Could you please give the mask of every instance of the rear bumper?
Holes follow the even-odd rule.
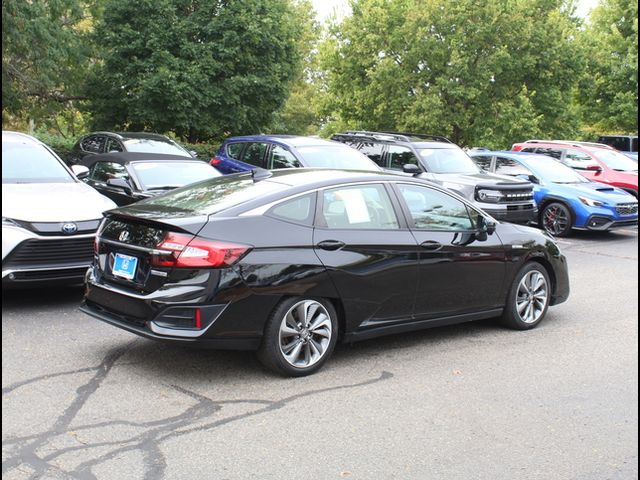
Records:
[[[80,307],[80,311],[97,319],[114,326],[143,337],[168,343],[226,350],[257,350],[260,344],[261,337],[239,338],[212,338],[173,336],[164,334],[155,333],[152,329],[152,321],[142,322],[133,320],[123,315],[116,314],[84,300]]]

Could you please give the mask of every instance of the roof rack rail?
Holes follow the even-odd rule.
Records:
[[[612,149],[614,148],[605,144],[599,143],[578,141],[562,140],[540,140],[534,139],[532,140],[528,140],[523,143],[556,143],[565,145],[576,146],[594,146]]]
[[[454,143],[446,137],[438,135],[422,134],[403,132],[397,132],[381,131],[382,132],[371,131],[349,130],[341,133],[336,133],[335,136],[349,136],[368,137],[380,140],[386,137],[396,141],[411,142],[411,137],[420,139],[433,140],[446,143]]]

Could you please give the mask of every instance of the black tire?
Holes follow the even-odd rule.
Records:
[[[570,235],[574,221],[573,214],[567,205],[559,202],[552,202],[545,205],[540,214],[540,224],[543,229],[555,237],[565,237]]]
[[[535,328],[544,318],[547,312],[551,298],[551,283],[546,269],[538,263],[531,262],[524,265],[515,277],[509,290],[506,305],[501,318],[502,324],[512,329],[525,330]]]
[[[299,377],[314,373],[320,369],[331,355],[337,342],[338,334],[338,323],[336,310],[330,302],[321,298],[309,297],[293,297],[284,300],[278,304],[270,316],[265,327],[262,343],[257,353],[258,358],[263,365],[270,370],[281,375]]]

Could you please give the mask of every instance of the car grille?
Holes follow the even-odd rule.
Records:
[[[616,207],[616,211],[621,215],[628,215],[637,214],[638,212],[638,203],[625,203],[623,204],[617,204]]]
[[[10,267],[23,267],[38,268],[48,266],[56,266],[86,264],[87,266],[93,261],[93,237],[88,237],[84,238],[76,238],[49,240],[27,240],[18,245],[3,264],[3,269]]]
[[[531,201],[533,198],[533,193],[531,189],[527,190],[514,190],[500,191],[502,197],[499,203],[507,203],[518,202]]]

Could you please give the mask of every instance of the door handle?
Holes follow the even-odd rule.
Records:
[[[317,246],[318,247],[324,250],[327,250],[332,251],[337,250],[345,246],[345,243],[341,241],[337,240],[325,240],[318,243]]]
[[[436,241],[427,240],[427,241],[421,243],[420,246],[426,250],[430,251],[434,251],[434,252],[439,250],[442,249],[443,245]]]

